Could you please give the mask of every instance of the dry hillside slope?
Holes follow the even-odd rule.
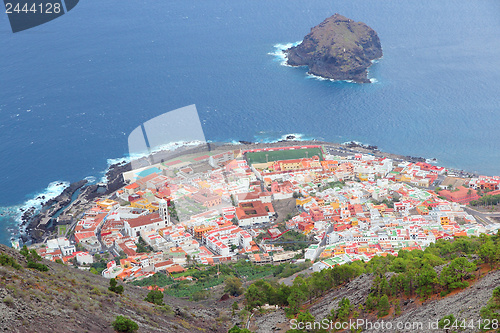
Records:
[[[99,276],[60,264],[43,260],[42,263],[50,267],[46,273],[26,268],[27,262],[20,253],[0,244],[0,254],[6,254],[15,259],[23,268],[17,269],[10,266],[0,266],[0,331],[15,332],[115,332],[111,326],[117,315],[127,316],[138,324],[140,332],[227,332],[228,327],[223,318],[223,314],[216,309],[180,299],[165,297],[164,301],[169,307],[159,307],[144,301],[148,291],[134,286],[126,285],[122,296],[108,290],[110,281]]]

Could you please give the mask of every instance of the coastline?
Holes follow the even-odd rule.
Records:
[[[105,173],[106,183],[91,184],[85,179],[72,183],[58,196],[47,201],[37,212],[24,213],[20,227],[25,226],[27,231],[19,236],[24,243],[36,243],[42,241],[55,230],[58,224],[69,224],[77,222],[78,216],[68,213],[73,207],[82,204],[88,204],[97,197],[108,195],[126,185],[123,176],[124,172],[132,170],[132,163],[128,161],[121,161],[111,165]],[[204,152],[222,152],[228,149],[257,149],[267,147],[284,147],[292,145],[323,145],[335,149],[340,149],[348,154],[358,153],[390,158],[396,161],[425,162],[430,160],[423,157],[407,156],[380,151],[376,146],[362,144],[354,141],[342,143],[336,143],[317,140],[299,140],[293,135],[285,135],[286,139],[278,140],[274,142],[263,143],[246,141],[232,142],[207,142],[194,146],[190,144],[182,145],[176,145],[174,150],[165,149],[152,152],[151,155],[141,157],[137,160],[139,163],[152,164],[186,155]],[[472,176],[476,174],[462,170],[448,169],[464,176]],[[74,197],[77,192],[78,196]]]
[[[314,79],[320,81],[340,82],[360,84],[363,83],[368,83],[368,82],[359,82],[353,79],[338,79],[330,78],[319,75],[312,73],[307,65],[297,65],[289,64],[288,59],[288,55],[287,51],[291,48],[295,47],[301,44],[303,40],[292,43],[278,43],[274,45],[275,51],[273,52],[268,52],[268,54],[274,56],[275,60],[279,61],[281,66],[293,68],[307,68],[305,78],[310,79]],[[369,83],[378,83],[378,79],[370,76],[370,70],[374,64],[378,63],[383,57],[383,56],[370,60],[370,64],[365,70],[367,79],[368,79]]]

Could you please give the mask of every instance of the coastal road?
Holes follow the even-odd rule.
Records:
[[[487,213],[489,212],[483,212],[473,209],[469,207],[465,207],[464,210],[468,213],[475,217],[479,222],[483,221],[483,222],[488,224],[492,224],[497,223],[494,221],[490,219],[492,218],[500,218],[500,212],[493,212]]]

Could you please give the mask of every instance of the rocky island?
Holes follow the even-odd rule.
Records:
[[[358,83],[369,83],[370,81],[367,77],[367,70],[370,66],[372,60],[382,57],[382,50],[380,41],[376,32],[364,23],[351,20],[339,14],[335,14],[313,28],[300,44],[285,51],[287,55],[287,63],[292,66],[308,66],[310,74],[329,79],[340,80],[351,80]]]

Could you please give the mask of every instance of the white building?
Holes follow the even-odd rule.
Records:
[[[75,255],[76,259],[78,264],[83,265],[88,264],[92,264],[93,262],[93,256],[91,255],[87,252],[76,252]]]
[[[56,239],[51,239],[47,241],[47,252],[53,252],[59,249],[64,257],[70,255],[76,251],[76,249],[74,245],[65,237],[60,237]]]
[[[165,227],[166,223],[164,219],[160,217],[158,213],[155,213],[147,215],[142,216],[129,220],[125,220],[124,225],[125,230],[128,235],[132,237],[136,237],[140,236],[140,232],[143,230],[147,231],[152,230],[158,230]],[[168,221],[170,221],[169,216],[168,217]]]

